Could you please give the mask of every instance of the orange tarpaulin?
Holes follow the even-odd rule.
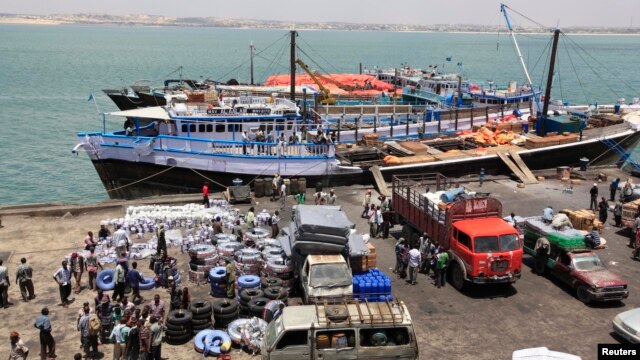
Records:
[[[338,95],[349,95],[347,94],[362,96],[377,96],[382,92],[389,92],[396,88],[394,85],[378,80],[373,75],[357,74],[330,74],[322,76],[333,80],[338,83],[343,84],[342,88],[335,83],[330,82],[318,77],[317,80],[333,94]],[[290,83],[290,75],[287,74],[283,75],[273,75],[268,78],[263,85],[268,86],[288,86]],[[306,73],[301,75],[296,75],[295,86],[301,86],[306,85],[317,88],[316,82]],[[365,83],[369,81],[370,89],[365,89]],[[351,87],[355,89],[350,91],[343,89],[343,88]],[[401,94],[401,88],[394,91]]]

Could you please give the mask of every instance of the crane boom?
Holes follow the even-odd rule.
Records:
[[[296,59],[296,63],[309,75],[314,82],[318,85],[320,92],[318,100],[320,103],[332,105],[335,104],[336,100],[331,94],[329,90],[324,86],[315,73],[311,71],[307,65],[300,59]]]

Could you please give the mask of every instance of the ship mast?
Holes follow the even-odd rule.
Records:
[[[511,22],[506,10],[509,7],[504,4],[501,4],[501,11],[505,17],[506,23],[508,29],[517,53],[520,63],[525,75],[526,79],[528,83],[527,85],[532,86],[532,81],[521,52],[518,44],[515,37],[515,34],[511,25]]]
[[[252,41],[250,44],[250,84],[253,85],[254,85],[254,46]]]
[[[295,102],[295,92],[296,70],[296,39],[297,33],[294,29],[290,33],[291,37],[290,58],[290,97],[291,101]]]

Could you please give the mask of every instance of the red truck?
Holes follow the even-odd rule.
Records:
[[[449,270],[450,280],[454,287],[460,290],[469,282],[477,284],[498,283],[512,284],[521,277],[522,259],[522,245],[517,230],[502,219],[502,205],[500,201],[485,194],[478,194],[471,196],[454,184],[452,180],[438,173],[419,175],[397,175],[392,177],[392,207],[396,215],[396,222],[403,224],[405,236],[411,244],[423,233],[427,233],[432,240],[437,241],[444,250],[448,251],[451,260]],[[428,193],[449,190],[450,198],[455,193],[464,193],[445,203],[429,200]]]

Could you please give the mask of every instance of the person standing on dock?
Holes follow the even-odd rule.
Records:
[[[436,274],[436,285],[439,289],[441,286],[445,286],[446,272],[449,259],[448,253],[446,251],[442,251],[437,255]]]
[[[235,272],[235,268],[231,260],[227,258],[225,261],[226,261],[226,285],[227,297],[230,299],[234,299],[236,295],[235,292],[235,283],[236,279]]]
[[[604,226],[608,217],[608,207],[609,209],[608,203],[605,197],[601,197],[601,201],[598,205],[599,215],[599,219],[600,221],[603,225]]]
[[[279,215],[279,211],[276,210],[273,216],[272,215],[270,220],[271,226],[271,237],[275,239],[278,236],[279,232],[279,226],[278,224],[280,220]]]
[[[621,227],[622,225],[622,212],[623,208],[622,203],[619,201],[615,204],[613,212],[614,216],[615,224],[616,227]]]
[[[283,180],[282,182],[281,180],[280,191],[280,202],[281,210],[284,210],[286,205],[286,185]]]
[[[254,207],[250,207],[245,217],[245,221],[247,225],[247,232],[253,232],[253,231],[255,227],[255,211]],[[242,241],[241,237],[238,241]]]
[[[328,205],[336,205],[337,196],[335,194],[334,189],[331,189],[329,194]]]
[[[367,213],[370,232],[370,238],[372,239],[376,237],[377,235],[377,229],[376,210],[375,205],[371,204],[368,214]]]
[[[3,261],[4,260],[0,259],[0,301],[1,299],[0,306],[6,308],[9,306],[8,295],[8,289],[10,285],[8,274],[8,270],[6,266],[3,266]]]
[[[276,196],[278,192],[279,188],[280,180],[280,175],[279,173],[275,173],[274,177],[272,180],[272,194],[271,201],[275,201],[276,200]]]
[[[370,210],[371,198],[371,190],[367,190],[367,192],[366,192],[363,200],[362,205],[364,209],[360,217],[367,218],[369,210]]]
[[[167,249],[167,247],[165,235],[164,224],[160,224],[158,230],[157,252],[157,255],[162,257],[163,256],[168,254]]]
[[[417,244],[412,246],[412,247],[408,254],[408,266],[409,278],[407,281],[411,283],[412,286],[416,284],[417,277],[419,270],[420,265],[422,260],[420,251],[417,248]]]
[[[70,260],[70,267],[71,273],[75,281],[74,292],[77,294],[79,294],[81,290],[81,283],[82,277],[85,267],[84,257],[76,252],[72,252]]]
[[[206,182],[203,184],[202,191],[203,198],[202,203],[204,204],[205,208],[209,208],[210,207],[209,196],[209,191],[208,182]]]
[[[483,168],[480,169],[479,178],[479,187],[482,187],[484,181],[485,173],[485,169]]]
[[[22,257],[21,260],[21,265],[18,266],[16,273],[16,282],[19,286],[22,297],[24,301],[28,301],[35,298],[35,294],[32,279],[33,270],[31,266],[27,262],[26,258]]]
[[[112,295],[114,301],[118,301],[125,296],[125,291],[126,277],[124,265],[126,260],[120,259],[118,264],[115,269],[114,276],[114,283],[115,281],[114,291]]]
[[[94,290],[98,287],[94,284],[97,276],[97,272],[98,268],[103,269],[102,265],[95,254],[95,249],[91,247],[90,252],[85,261],[85,267],[88,273],[89,283],[89,289]]]
[[[41,352],[40,354],[42,359],[56,358],[55,349],[55,340],[51,334],[51,330],[52,330],[50,321],[48,317],[49,311],[47,307],[44,307],[41,311],[41,315],[37,318],[35,322],[34,327],[40,330],[39,338],[40,342]]]
[[[117,228],[113,235],[113,242],[115,243],[116,249],[116,254],[120,254],[126,251],[129,246],[129,241],[130,243],[129,237],[127,233],[122,227],[119,223],[116,227]]]
[[[97,243],[94,238],[93,233],[92,231],[88,231],[88,232],[85,238],[84,239],[84,250],[88,250],[93,247],[97,246]]]
[[[615,196],[619,186],[620,178],[617,178],[613,180],[610,185],[610,201],[615,201]]]
[[[105,241],[111,235],[110,231],[109,231],[106,226],[109,224],[105,221],[102,221],[100,225],[100,228],[98,232],[98,239],[101,241]]]
[[[59,292],[62,306],[67,308],[70,302],[68,298],[71,293],[71,278],[70,269],[68,268],[68,264],[65,259],[61,264],[61,268],[59,268],[53,276],[59,287]]]
[[[597,183],[594,183],[592,188],[590,190],[590,205],[589,209],[592,210],[597,210],[598,208],[597,198],[598,196],[598,190]]]
[[[10,334],[10,343],[11,347],[9,356],[9,360],[26,360],[29,353],[29,349],[23,342],[20,338],[19,332],[13,331]]]

